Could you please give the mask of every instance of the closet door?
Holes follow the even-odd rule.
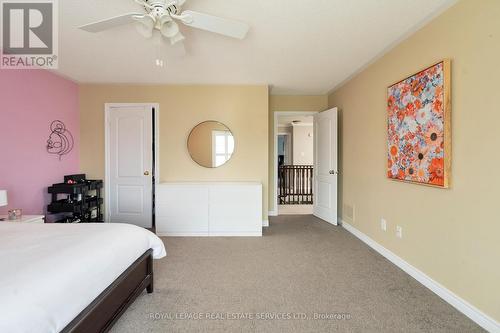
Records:
[[[127,105],[125,106],[112,106],[107,108],[107,139],[106,151],[107,159],[106,171],[108,188],[105,189],[107,197],[107,222],[122,223],[128,223],[148,228],[152,228],[153,190],[153,120],[153,107],[149,105]]]

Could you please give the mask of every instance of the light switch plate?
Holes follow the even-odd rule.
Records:
[[[381,220],[381,230],[386,231],[387,229],[387,222],[383,217]]]
[[[398,238],[402,238],[403,236],[403,230],[401,226],[397,226],[396,229],[396,235]]]

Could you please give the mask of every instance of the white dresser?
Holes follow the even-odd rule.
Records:
[[[41,215],[22,215],[20,219],[12,220],[8,220],[8,216],[6,215],[0,215],[0,220],[5,219],[2,221],[0,221],[0,223],[6,222],[13,223],[38,223],[43,224],[45,221],[45,216]]]
[[[161,236],[262,236],[262,184],[254,182],[167,182],[156,186],[156,233]]]

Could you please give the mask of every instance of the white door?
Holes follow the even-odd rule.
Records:
[[[108,205],[107,210],[108,222],[119,223],[128,223],[148,228],[152,228],[153,152],[153,131],[152,127],[153,109],[152,105],[125,105],[121,106],[107,106],[108,135],[107,156],[107,190]]]
[[[314,215],[332,224],[337,225],[337,193],[338,171],[338,112],[337,107],[314,115],[314,201],[313,207]]]

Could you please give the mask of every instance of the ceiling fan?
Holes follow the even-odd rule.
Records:
[[[129,13],[96,22],[81,26],[80,29],[94,33],[102,31],[126,24],[135,23],[137,31],[146,38],[151,38],[155,30],[160,31],[161,35],[169,39],[171,44],[173,45],[185,39],[179,28],[178,21],[187,26],[211,32],[238,39],[244,39],[249,29],[248,25],[244,23],[189,10],[182,11],[181,9],[186,0],[133,0],[144,8],[146,13]]]

